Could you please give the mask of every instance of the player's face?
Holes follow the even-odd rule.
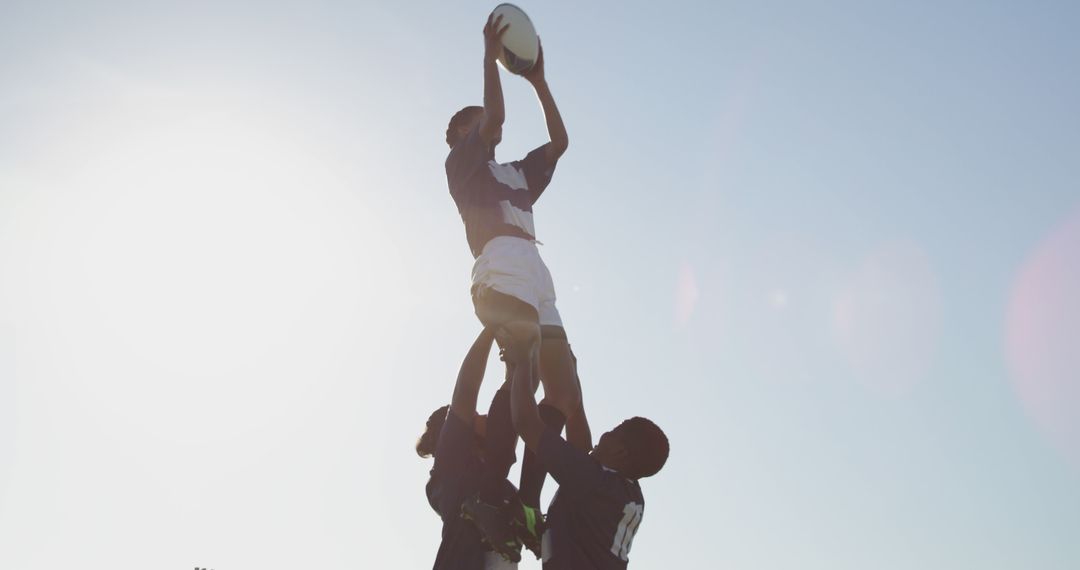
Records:
[[[598,453],[602,453],[608,446],[611,436],[611,431],[602,434],[599,439],[597,443],[594,447],[594,452]]]
[[[619,471],[624,469],[627,458],[627,451],[622,442],[620,434],[617,431],[613,430],[605,433],[601,436],[592,453],[593,457],[606,467]]]
[[[593,452],[601,461],[612,456],[618,447],[621,449],[621,443],[617,443],[618,436],[612,431],[608,431],[601,435],[598,442],[594,447]]]
[[[462,136],[467,136],[470,131],[478,127],[484,116],[482,112],[475,114],[473,120],[469,122],[467,126],[463,127]],[[492,141],[492,148],[501,142],[502,132],[502,127],[500,126]]]

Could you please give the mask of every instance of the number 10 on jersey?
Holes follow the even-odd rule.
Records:
[[[619,557],[622,561],[627,561],[633,538],[640,524],[643,514],[644,505],[633,502],[625,504],[624,510],[624,514],[618,525],[611,549],[612,554]]]

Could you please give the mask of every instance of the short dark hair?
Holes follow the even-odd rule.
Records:
[[[443,426],[447,418],[450,406],[446,404],[432,412],[426,423],[425,430],[418,439],[416,445],[416,452],[422,458],[428,458],[434,455]]]
[[[460,141],[461,137],[458,128],[473,119],[477,113],[482,113],[485,108],[478,106],[466,106],[453,115],[449,122],[446,133],[446,142],[452,148]]]
[[[669,443],[666,435],[656,424],[646,418],[634,417],[623,422],[613,430],[619,434],[620,441],[628,452],[627,472],[622,473],[632,479],[637,479],[651,476],[659,472],[666,462],[669,454]]]

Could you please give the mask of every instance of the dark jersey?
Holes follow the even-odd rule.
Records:
[[[477,493],[480,485],[480,472],[482,465],[475,452],[475,436],[472,428],[451,411],[444,424],[436,448],[433,466],[426,490],[429,503],[443,520],[442,537],[433,570],[480,570],[484,568],[484,547],[479,533],[475,526],[460,517],[461,506],[465,499]]]
[[[644,512],[644,500],[638,483],[604,467],[590,456],[575,448],[548,429],[542,436],[537,455],[560,486],[548,510],[548,529],[543,538],[543,569],[548,570],[622,570],[627,567],[630,548]]]
[[[547,159],[545,145],[533,150],[523,159],[502,165],[495,161],[493,148],[484,143],[476,127],[452,149],[446,160],[445,165],[449,189],[464,223],[468,243],[474,258],[479,256],[488,240],[498,236],[509,236],[532,240],[536,238],[532,207],[550,182],[556,163]]]

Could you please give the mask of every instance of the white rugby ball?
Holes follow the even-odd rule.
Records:
[[[515,4],[504,3],[495,7],[492,13],[492,21],[499,16],[502,16],[501,26],[510,25],[502,39],[503,49],[498,59],[505,69],[516,74],[523,74],[530,70],[535,63],[539,55],[539,39],[534,26],[525,12]]]

